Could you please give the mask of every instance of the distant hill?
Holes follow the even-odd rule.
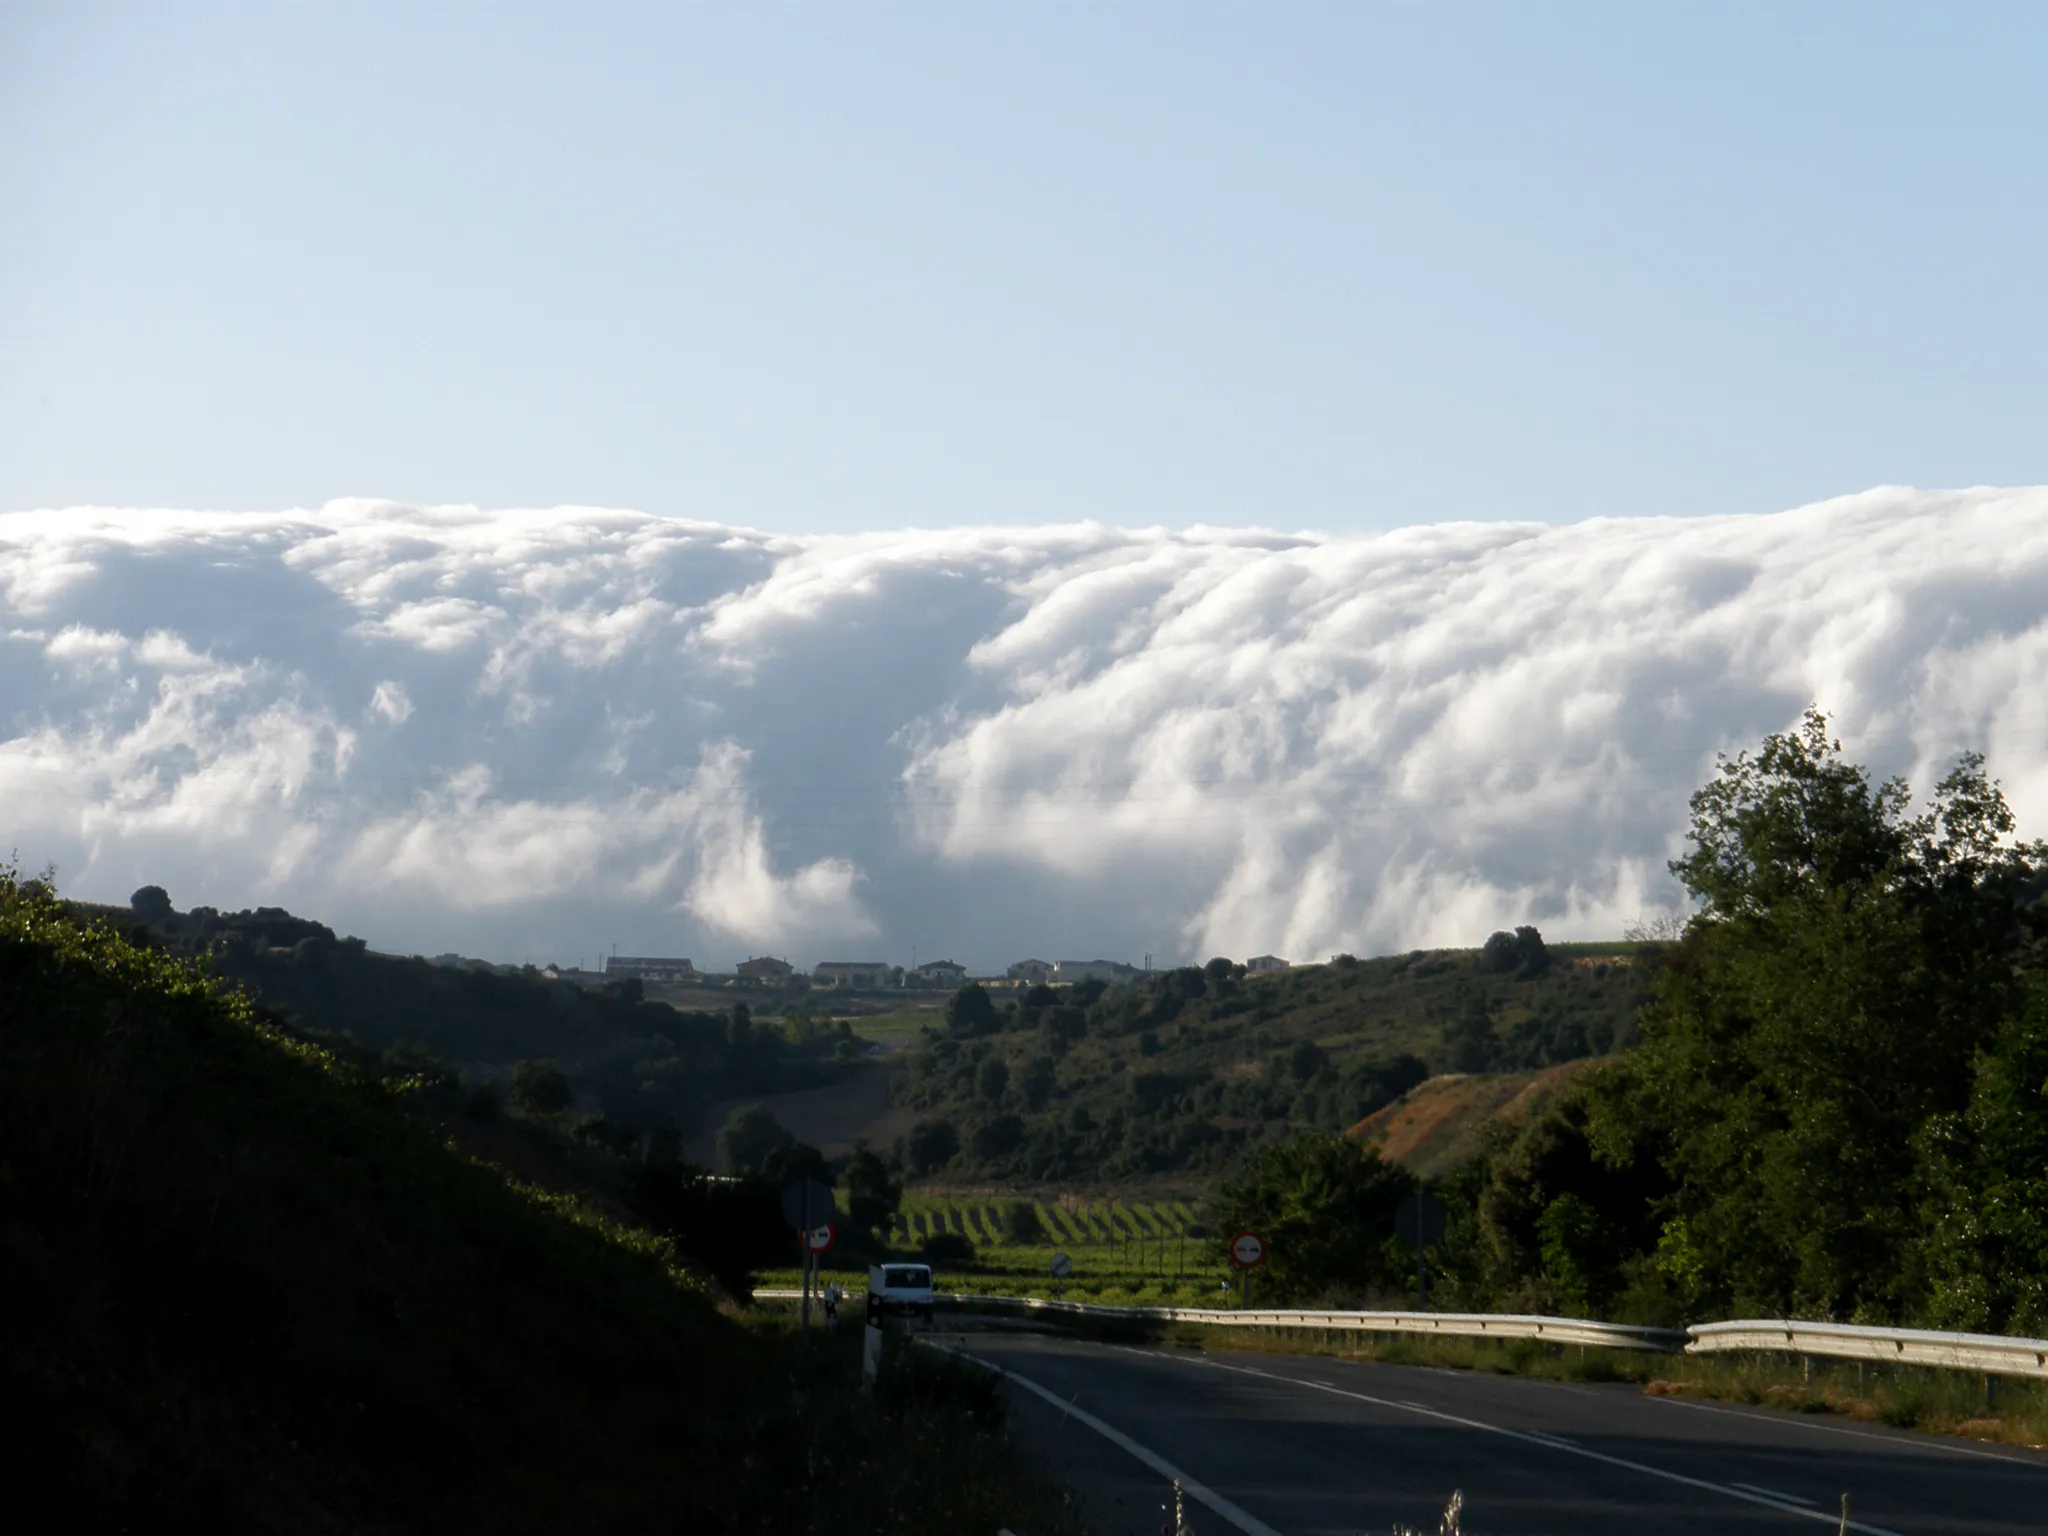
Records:
[[[1233,1161],[1247,1145],[1304,1128],[1344,1131],[1430,1079],[1448,1073],[1523,1077],[1629,1045],[1661,950],[1636,943],[1546,945],[1532,927],[1471,950],[1426,951],[1251,974],[1226,962],[1156,974],[1124,987],[1031,988],[1009,1005],[957,996],[945,1020],[905,1052],[898,1100],[920,1118],[904,1146],[914,1176],[1033,1182],[1207,1174]]]
[[[627,1127],[671,1126],[687,1136],[700,1127],[707,1105],[739,1097],[815,1089],[852,1072],[860,1048],[825,1031],[799,1041],[777,1026],[737,1026],[734,1013],[679,1009],[646,999],[640,982],[584,987],[550,979],[532,966],[509,972],[377,953],[318,922],[275,907],[224,912],[203,906],[180,913],[160,890],[151,887],[137,907],[71,904],[71,909],[175,955],[203,959],[215,975],[242,987],[260,1004],[299,1030],[376,1054],[436,1059],[477,1082],[499,1080],[520,1059],[558,1060],[578,1090],[580,1105]],[[738,993],[726,1009],[748,1001]]]
[[[1349,1134],[1377,1145],[1383,1156],[1424,1178],[1436,1178],[1487,1149],[1493,1127],[1519,1127],[1540,1113],[1591,1061],[1584,1058],[1536,1072],[1496,1074],[1446,1074],[1429,1079],[1351,1127]]]

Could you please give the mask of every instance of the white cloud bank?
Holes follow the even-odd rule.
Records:
[[[1192,959],[1270,950],[1299,958],[1478,940],[1496,926],[1533,920],[1554,936],[1605,935],[1678,899],[1664,868],[1716,751],[1752,743],[1817,700],[1863,759],[1928,784],[1965,748],[1985,751],[2032,835],[2048,829],[2048,490],[1881,490],[1766,517],[1435,526],[1342,540],[1250,530],[1132,531],[1082,525],[800,539],[606,509],[491,511],[356,501],[267,515],[73,509],[0,516],[0,839],[83,895],[113,900],[154,881],[182,904],[282,903],[392,948],[569,961],[618,945],[721,962],[761,949],[797,959],[948,954],[981,967],[1032,954]]]

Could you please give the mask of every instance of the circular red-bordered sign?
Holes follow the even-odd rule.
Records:
[[[803,1234],[804,1245],[811,1253],[822,1253],[832,1247],[836,1237],[836,1224],[827,1222]]]
[[[1254,1232],[1246,1231],[1238,1234],[1231,1240],[1229,1252],[1232,1264],[1241,1269],[1250,1269],[1262,1263],[1266,1253],[1266,1246],[1263,1238]]]

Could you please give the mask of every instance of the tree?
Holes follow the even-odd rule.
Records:
[[[1020,1078],[1020,1084],[1028,1107],[1036,1112],[1044,1108],[1057,1084],[1057,1070],[1053,1058],[1045,1054],[1035,1054],[1025,1062]]]
[[[1004,1207],[1002,1220],[1005,1237],[1012,1245],[1033,1246],[1047,1242],[1047,1232],[1034,1204],[1024,1200],[1013,1200]]]
[[[574,1100],[574,1090],[557,1061],[542,1059],[520,1061],[515,1065],[510,1082],[510,1100],[523,1113],[530,1116],[554,1115],[566,1110]]]
[[[1009,1068],[1001,1057],[991,1057],[981,1063],[976,1075],[977,1092],[982,1099],[990,1103],[1000,1103],[1008,1086]]]
[[[949,1163],[959,1150],[958,1133],[950,1119],[920,1120],[912,1129],[907,1140],[907,1150],[912,1170],[920,1174],[935,1172]]]
[[[130,897],[130,909],[140,921],[149,924],[161,923],[176,914],[171,900],[164,888],[156,885],[147,885],[135,891]]]
[[[1489,936],[1480,952],[1479,969],[1483,972],[1495,974],[1515,973],[1526,979],[1544,974],[1548,970],[1549,956],[1540,932],[1536,927],[1519,925],[1513,932],[1498,931]]]
[[[993,1033],[999,1026],[998,1016],[986,990],[979,983],[969,983],[958,990],[945,1005],[945,1018],[949,1033],[961,1036],[972,1036]]]
[[[786,1134],[787,1139],[770,1149],[757,1166],[761,1178],[778,1190],[801,1178],[813,1179],[829,1187],[835,1183],[826,1159],[820,1149]]]
[[[848,1216],[856,1228],[883,1235],[892,1227],[902,1199],[902,1184],[892,1174],[888,1162],[869,1147],[864,1140],[857,1143],[842,1180],[848,1199]]]
[[[1445,1042],[1450,1070],[1462,1073],[1481,1073],[1493,1067],[1499,1051],[1499,1043],[1492,1017],[1483,997],[1475,994],[1467,998],[1459,1015],[1446,1030]]]
[[[717,1135],[717,1155],[720,1166],[729,1172],[740,1173],[761,1170],[776,1150],[792,1145],[795,1139],[765,1106],[757,1103],[735,1108]]]
[[[1916,816],[1904,779],[1874,784],[1828,735],[1826,718],[1813,709],[1796,728],[1722,763],[1716,777],[1693,796],[1689,851],[1670,866],[1700,905],[1681,942],[1666,954],[1638,1049],[1594,1101],[1591,1139],[1613,1166],[1651,1156],[1667,1181],[1657,1259],[1690,1306],[1759,1314],[1883,1320],[1912,1314],[1924,1301],[1925,1189],[1941,1175],[1928,1140],[1968,1111],[1978,1079],[1974,1064],[2018,1005],[2017,961],[2028,929],[2023,897],[2042,848],[2012,842],[2013,819],[1977,757],[1965,757]]]
[[[1347,1136],[1306,1135],[1261,1146],[1222,1184],[1216,1204],[1216,1230],[1225,1242],[1241,1229],[1255,1231],[1267,1241],[1267,1257],[1258,1274],[1261,1287],[1273,1299],[1304,1299],[1335,1291],[1355,1296],[1404,1284],[1409,1265],[1394,1234],[1393,1217],[1398,1200],[1415,1186],[1410,1174],[1380,1159],[1377,1149]]]

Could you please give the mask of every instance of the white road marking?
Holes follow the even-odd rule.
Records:
[[[1745,1482],[1731,1482],[1730,1486],[1784,1501],[1810,1505],[1819,1504],[1818,1500],[1799,1495],[1785,1493]]]
[[[1280,1536],[1280,1533],[1117,1429],[1032,1380],[990,1360],[962,1351],[955,1352],[992,1370],[1058,1408],[1068,1416],[1088,1426],[1159,1475],[1179,1484],[1185,1496],[1203,1504],[1250,1536]]]
[[[1838,1524],[1838,1517],[1735,1486],[1708,1481],[1530,1433],[1459,1416],[1436,1409],[1419,1408],[1394,1400],[1331,1386],[1197,1356],[1188,1363],[1317,1390],[1386,1408],[1396,1409],[1605,1464],[1739,1501],[1759,1505],[1796,1517],[1837,1526],[1838,1530],[1856,1531],[1866,1536],[1903,1536],[1898,1532],[1849,1519]]]
[[[1676,1396],[1657,1396],[1644,1400],[1697,1411],[1855,1438],[1894,1448],[1907,1445],[1916,1450],[1931,1450],[2025,1467],[2037,1471],[2048,1472],[2048,1462],[1956,1443],[1951,1439],[1929,1435],[1918,1435],[1909,1439],[1820,1422],[1810,1417],[1768,1415],[1694,1401]]]

